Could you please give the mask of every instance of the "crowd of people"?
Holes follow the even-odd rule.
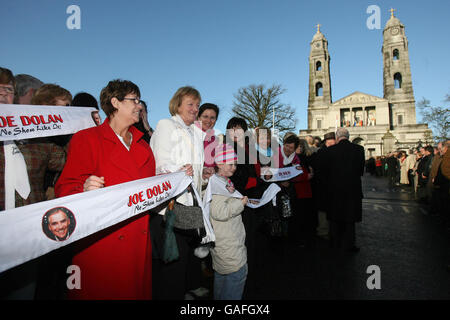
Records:
[[[434,215],[441,215],[449,226],[448,215],[449,210],[448,187],[448,179],[450,172],[450,154],[447,152],[450,146],[450,140],[443,140],[436,144],[436,146],[429,145],[423,146],[421,145],[414,149],[394,151],[385,156],[370,157],[366,162],[366,171],[372,175],[378,177],[387,177],[389,182],[389,188],[399,187],[414,194],[415,199],[426,207],[429,214]]]
[[[72,135],[14,141],[25,162],[30,188],[28,195],[13,189],[13,196],[7,194],[8,179],[0,193],[0,211],[56,198],[94,190],[144,178],[181,171],[192,178],[193,184],[176,198],[172,211],[179,213],[178,219],[188,219],[179,212],[194,214],[210,182],[222,184],[230,194],[212,194],[209,216],[215,235],[214,243],[201,243],[206,228],[186,220],[183,225],[193,224],[185,229],[175,225],[173,229],[178,251],[178,258],[168,263],[162,258],[166,239],[168,203],[91,235],[51,253],[0,274],[1,297],[9,299],[136,299],[177,300],[202,298],[210,293],[202,285],[202,276],[214,277],[213,299],[226,300],[248,299],[260,286],[256,271],[264,265],[265,250],[273,239],[285,238],[300,248],[313,248],[319,239],[329,242],[331,248],[342,254],[351,254],[359,251],[355,238],[355,224],[362,219],[362,193],[361,180],[366,165],[363,147],[350,142],[348,129],[340,128],[321,137],[301,139],[293,132],[286,133],[281,141],[266,127],[250,128],[244,119],[236,117],[229,119],[224,136],[215,133],[214,127],[219,115],[219,107],[211,103],[202,103],[200,91],[188,86],[179,88],[169,102],[169,118],[159,120],[154,131],[148,124],[145,102],[141,98],[139,86],[130,81],[117,79],[109,82],[100,93],[100,106],[107,117],[102,123],[97,111],[91,115],[95,125]],[[73,99],[70,91],[53,84],[45,84],[30,75],[14,75],[9,69],[0,68],[0,104],[23,104],[98,107],[97,100],[88,93],[78,93]],[[406,176],[398,169],[398,183],[415,182],[416,190],[427,190],[428,186],[440,186],[441,192],[431,194],[430,202],[435,203],[433,196],[448,202],[448,141],[440,145],[440,162],[430,160],[425,147],[423,159],[411,163],[402,155],[394,167],[407,168]],[[274,200],[256,208],[246,205],[258,202],[271,185],[272,169],[294,167],[301,172],[290,180],[276,181],[280,189]],[[78,265],[82,271],[81,289],[68,290],[66,286],[67,265]],[[366,167],[372,174],[384,174],[384,161],[380,172],[377,159]],[[5,165],[2,159],[0,167],[0,179],[5,177]],[[0,149],[0,159],[4,158],[6,147]],[[397,183],[396,175],[391,182]]]

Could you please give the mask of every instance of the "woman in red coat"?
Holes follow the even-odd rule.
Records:
[[[149,145],[140,138],[144,135],[132,125],[138,121],[142,107],[139,88],[131,81],[113,80],[102,91],[100,97],[101,106],[108,118],[102,125],[83,130],[75,134],[71,140],[66,165],[55,187],[56,196],[60,197],[110,186],[155,175],[155,160]],[[96,233],[75,243],[73,247],[76,251],[72,264],[81,267],[81,289],[73,289],[69,291],[69,299],[151,299],[151,263],[152,255],[148,213],[143,213],[116,225]]]

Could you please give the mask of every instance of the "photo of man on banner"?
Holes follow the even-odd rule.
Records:
[[[42,221],[42,228],[47,237],[52,240],[59,241],[63,241],[69,239],[73,232],[75,228],[76,224],[75,218],[72,212],[64,207],[58,207],[51,209],[44,214]]]

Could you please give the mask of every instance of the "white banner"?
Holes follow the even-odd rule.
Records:
[[[273,182],[284,181],[289,180],[303,173],[302,167],[300,166],[289,166],[291,167],[279,168],[262,168],[261,171],[261,177],[264,181],[269,182]],[[267,176],[271,178],[266,179]]]
[[[68,134],[72,134],[84,129],[95,126],[91,113],[98,110],[88,107],[57,106],[23,105],[3,104],[0,107],[0,141],[27,139]]]
[[[227,182],[213,174],[209,180],[209,181],[204,198],[204,202],[203,206],[205,207],[207,212],[209,213],[209,204],[212,199],[212,195],[216,194],[226,196],[228,197],[241,198],[245,197],[241,193],[236,190],[232,193],[229,185],[227,185]],[[273,183],[268,187],[263,194],[261,199],[249,199],[247,206],[251,208],[257,208],[262,206],[266,204],[270,201],[275,201],[276,194],[282,189],[277,185]]]
[[[257,208],[262,206],[266,204],[271,200],[272,200],[274,207],[276,204],[276,194],[282,189],[277,185],[273,183],[268,187],[263,194],[261,199],[249,199],[247,206],[251,208]]]
[[[0,212],[0,272],[4,271],[25,262],[95,233],[155,207],[169,199],[174,197],[181,193],[192,183],[192,179],[183,172],[177,172],[138,180],[95,190],[81,193]]]

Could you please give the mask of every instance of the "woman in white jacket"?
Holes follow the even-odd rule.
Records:
[[[204,151],[203,144],[204,132],[193,124],[196,120],[201,100],[200,92],[191,87],[181,87],[174,95],[169,104],[169,110],[172,117],[168,119],[163,119],[159,121],[149,143],[155,156],[156,174],[168,173],[183,170],[193,178],[194,186],[200,196],[203,179],[208,177],[203,176]],[[155,299],[184,299],[186,292],[200,287],[201,273],[200,260],[194,256],[195,242],[192,235],[183,233],[179,230],[175,234],[177,241],[179,253],[179,259],[166,265],[159,261],[155,265],[153,278],[154,282],[153,294]],[[162,248],[158,244],[164,231],[161,220],[166,210],[162,210],[160,214],[153,217],[151,222],[152,236],[156,247]],[[189,206],[195,205],[192,193],[186,192],[177,197],[176,202]]]

